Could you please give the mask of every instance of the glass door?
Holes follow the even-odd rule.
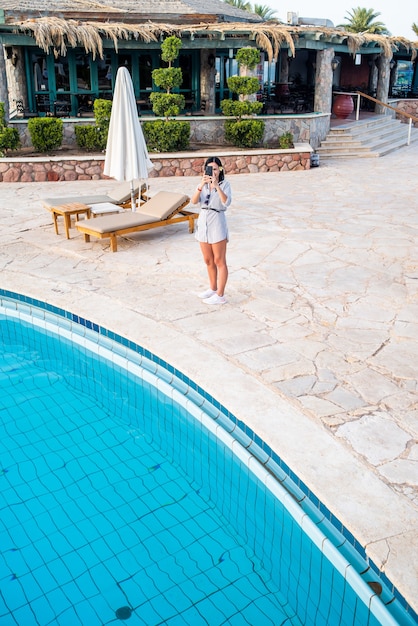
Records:
[[[153,89],[152,71],[158,66],[158,60],[156,50],[155,52],[145,53],[140,53],[138,56],[138,81],[139,97],[137,101],[139,114],[151,112],[151,105],[149,97]]]
[[[199,92],[198,86],[200,81],[199,74],[199,64],[195,63],[196,55],[192,52],[180,53],[179,60],[179,67],[181,68],[182,72],[183,81],[179,89],[179,93],[185,97],[185,112],[191,113],[197,109],[200,105],[198,96]]]
[[[216,70],[215,81],[215,111],[220,112],[220,104],[222,100],[232,98],[232,93],[229,89],[227,83],[228,78],[233,75],[238,74],[238,64],[231,54],[226,51],[224,52],[218,52],[218,56],[216,58],[215,66]]]

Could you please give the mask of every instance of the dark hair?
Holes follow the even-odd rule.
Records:
[[[209,164],[213,162],[217,164],[219,168],[219,182],[222,182],[224,179],[224,169],[221,161],[218,157],[214,156],[216,157],[210,157],[206,159],[205,163],[205,167]]]

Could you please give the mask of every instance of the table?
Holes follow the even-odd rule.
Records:
[[[136,100],[138,115],[141,115],[141,107],[145,108],[147,110],[151,110],[149,109],[153,106],[152,105],[149,98],[145,99],[140,99]]]
[[[55,233],[59,235],[58,227],[58,223],[57,218],[59,215],[64,217],[64,224],[66,236],[67,239],[70,239],[69,232],[70,227],[71,229],[71,216],[76,215],[78,221],[80,215],[85,214],[88,219],[91,215],[90,207],[82,203],[74,202],[75,203],[70,203],[56,206],[46,207],[52,214],[54,223]]]
[[[124,212],[125,210],[124,208],[118,205],[108,202],[102,202],[104,203],[90,204],[90,211],[92,216],[108,214]]]

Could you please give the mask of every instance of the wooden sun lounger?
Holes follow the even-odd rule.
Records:
[[[74,203],[80,203],[89,206],[93,204],[104,203],[112,203],[124,208],[131,208],[131,186],[129,182],[125,183],[121,183],[106,193],[108,194],[96,194],[80,196],[50,197],[46,197],[41,199],[43,206],[50,211],[52,207]],[[145,184],[140,185],[137,181],[134,185],[134,194],[136,199],[140,193],[142,202],[146,200],[146,193],[147,189]]]
[[[191,200],[187,195],[171,192],[159,192],[140,207],[140,211],[132,212],[126,212],[113,215],[87,219],[75,222],[76,228],[84,234],[85,241],[89,242],[91,236],[101,239],[110,238],[110,245],[112,252],[117,252],[117,236],[138,232],[181,222],[188,221],[190,234],[194,231],[194,222],[199,213],[184,210]]]

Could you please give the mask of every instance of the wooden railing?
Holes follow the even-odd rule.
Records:
[[[418,118],[397,108],[383,102],[361,91],[357,91],[356,121],[360,120],[359,119],[360,105],[360,98],[363,97],[373,102],[393,111],[398,115],[402,116],[409,119],[408,130],[408,136],[407,145],[411,144],[410,143],[411,132],[412,126],[412,122],[418,123]]]

